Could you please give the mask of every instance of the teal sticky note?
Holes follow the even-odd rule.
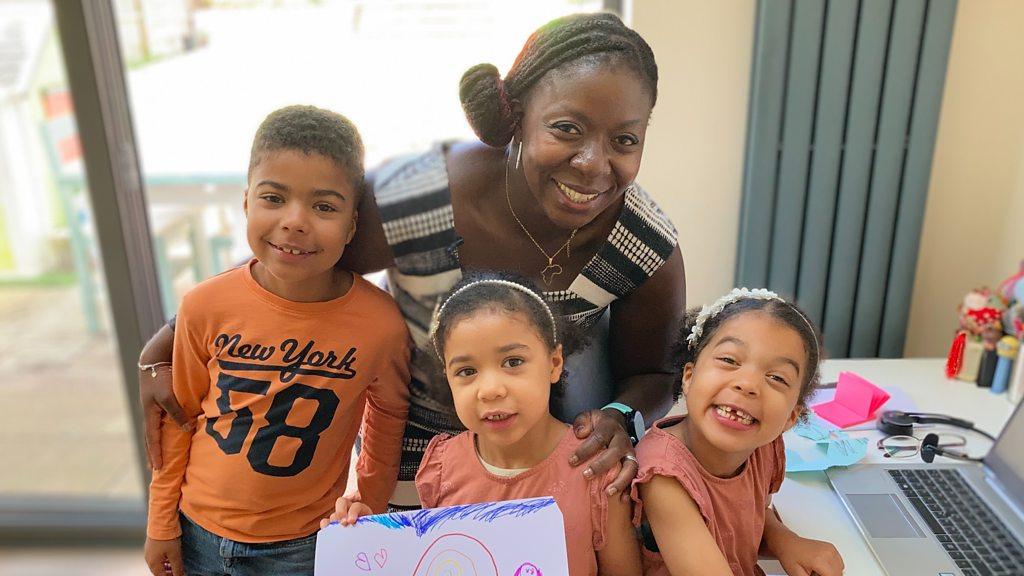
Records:
[[[812,414],[805,421],[800,423],[787,433],[786,444],[786,472],[818,471],[837,466],[848,466],[864,458],[867,451],[867,440],[863,438],[851,438],[847,433]]]

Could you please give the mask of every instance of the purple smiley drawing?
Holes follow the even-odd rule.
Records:
[[[528,562],[523,564],[515,571],[514,576],[543,576],[541,571],[533,564]]]

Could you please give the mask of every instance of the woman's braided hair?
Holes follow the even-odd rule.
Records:
[[[636,73],[645,84],[650,94],[652,108],[656,101],[658,72],[652,50],[639,34],[624,25],[618,17],[609,13],[591,13],[566,16],[547,23],[531,35],[503,81],[496,67],[490,64],[478,64],[465,72],[460,83],[460,99],[469,123],[482,142],[494,147],[502,147],[510,142],[518,122],[513,111],[513,102],[523,102],[531,89],[545,74],[566,64],[589,58],[608,58],[625,64]]]

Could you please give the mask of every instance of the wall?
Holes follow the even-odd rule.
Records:
[[[967,291],[978,285],[994,285],[1014,271],[1024,256],[1024,74],[1019,73],[1024,54],[1024,3],[1016,0],[960,0],[954,32],[911,307],[905,351],[906,356],[945,356],[955,321],[955,306]],[[756,4],[754,0],[707,2],[700,0],[635,0],[631,22],[655,49],[661,75],[659,102],[652,119],[639,181],[651,192],[677,225],[687,270],[689,304],[707,302],[731,287],[735,260]]]
[[[712,300],[732,286],[737,241],[756,1],[750,0],[634,0],[631,25],[652,45],[659,67],[659,97],[647,135],[643,163],[638,181],[653,195],[677,226],[687,272],[687,301],[691,306]]]
[[[906,356],[945,356],[956,324],[955,307],[969,289],[983,285],[993,286],[1017,269],[1018,262],[1024,257],[1024,76],[1020,71],[1024,56],[1024,3],[1016,0],[960,0],[955,25],[914,289],[905,352]]]

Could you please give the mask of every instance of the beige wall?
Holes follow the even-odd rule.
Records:
[[[1024,2],[1017,0],[962,0],[959,5],[945,89],[908,328],[906,356],[944,356],[955,324],[955,305],[972,286],[994,285],[1013,271],[1024,256],[1024,72],[1024,34]],[[687,269],[689,304],[707,302],[731,287],[736,250],[756,3],[752,0],[634,0],[632,25],[650,42],[657,56],[661,76],[659,103],[652,118],[640,180],[677,224]]]
[[[955,306],[973,286],[995,285],[1016,269],[1024,253],[1024,56],[1024,3],[1017,0],[962,0],[959,4],[948,70],[911,308],[905,353],[909,356],[945,356],[956,324]]]
[[[633,0],[632,26],[652,45],[659,65],[659,99],[649,128],[639,182],[651,192],[676,225],[686,265],[688,303],[692,305],[710,301],[732,286],[737,239],[756,1],[748,0]]]

